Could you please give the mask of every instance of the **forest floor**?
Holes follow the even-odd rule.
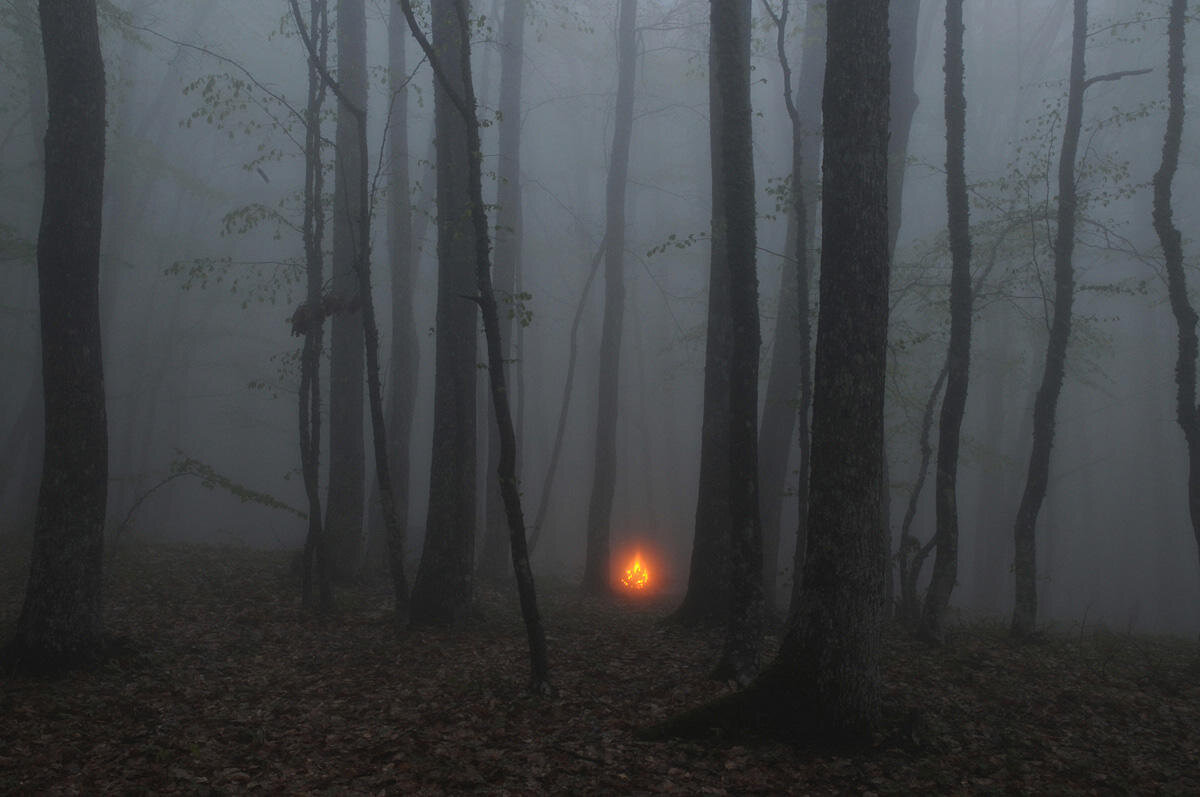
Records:
[[[729,687],[705,679],[720,647],[720,634],[662,626],[670,600],[624,603],[580,599],[572,590],[543,585],[542,599],[557,697],[548,700],[527,694],[528,651],[512,594],[482,588],[479,620],[463,631],[393,632],[386,593],[369,585],[340,591],[334,615],[318,619],[301,612],[289,554],[212,547],[126,545],[107,569],[106,626],[123,641],[119,652],[92,670],[50,680],[0,675],[0,794],[191,793],[490,794],[1001,793],[1200,793],[1200,647],[1192,641],[1095,631],[1047,636],[1035,644],[1010,644],[999,623],[959,626],[946,647],[934,651],[897,631],[887,634],[884,673],[888,717],[904,717],[921,706],[920,721],[894,720],[872,748],[842,754],[762,740],[637,742],[632,731],[728,691]],[[24,565],[11,551],[0,557],[0,633],[7,635],[19,609]]]

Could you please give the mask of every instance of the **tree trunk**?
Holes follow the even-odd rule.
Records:
[[[498,311],[491,280],[490,244],[486,213],[473,213],[475,276],[487,347],[489,384],[500,435],[499,481],[510,531],[509,543],[522,613],[527,632],[531,662],[530,690],[547,697],[555,693],[550,681],[545,635],[536,601],[536,593],[528,557],[523,514],[515,467],[517,449],[501,354],[502,346]],[[436,51],[416,26],[409,0],[402,0],[402,8],[436,75],[438,83],[463,121],[467,134],[465,149],[468,172],[469,202],[481,212],[483,208],[481,150],[478,121],[470,68],[470,21],[464,0],[454,0],[452,11],[459,36],[456,48],[459,54],[458,85],[444,67],[445,50]]]
[[[732,517],[729,502],[730,474],[729,412],[732,335],[730,315],[730,277],[726,255],[726,226],[714,222],[724,218],[724,152],[719,143],[721,139],[722,99],[714,72],[710,70],[709,82],[710,116],[710,151],[713,225],[711,230],[705,362],[698,493],[687,590],[680,606],[670,617],[670,621],[690,627],[715,627],[728,622],[730,601],[728,519]]]
[[[813,448],[808,554],[799,600],[774,663],[746,690],[721,699],[650,730],[646,735],[710,736],[713,725],[733,730],[747,729],[856,746],[868,741],[880,717],[881,687],[879,667],[883,614],[885,550],[879,527],[888,300],[887,144],[888,36],[887,5],[870,0],[845,0],[828,6],[827,68],[824,93],[823,240],[820,285],[820,307],[814,379]]]
[[[805,32],[800,81],[792,100],[791,69],[786,55],[785,37],[789,3],[785,1],[776,19],[777,52],[784,75],[784,96],[791,128],[792,156],[788,220],[785,249],[788,258],[781,275],[776,331],[759,435],[759,476],[761,519],[763,530],[765,615],[772,618],[776,613],[776,591],[782,507],[787,491],[788,463],[793,432],[799,419],[800,464],[797,491],[800,514],[797,543],[800,558],[792,573],[802,570],[807,502],[809,459],[809,412],[811,408],[811,344],[809,250],[813,229],[813,204],[805,199],[815,185],[819,156],[819,136],[814,134],[819,125],[821,86],[824,70],[824,13],[810,0],[805,19]],[[803,120],[808,119],[813,130],[806,134]]]
[[[348,579],[360,565],[363,528],[365,461],[363,404],[364,374],[363,316],[358,311],[333,314],[330,341],[330,464],[325,526],[331,548],[333,573],[338,579]],[[368,166],[358,149],[358,124],[344,101],[339,101],[335,137],[336,147],[333,216],[332,291],[346,305],[363,302],[356,265],[365,254],[359,251],[362,234],[358,223],[362,214],[358,186]],[[338,56],[338,84],[351,104],[365,111],[367,99],[366,66],[366,28],[364,0],[341,0],[337,3],[336,40]]]
[[[1183,432],[1188,452],[1188,505],[1195,538],[1200,549],[1200,409],[1196,404],[1197,313],[1189,300],[1183,262],[1181,233],[1173,224],[1172,185],[1178,166],[1185,109],[1184,60],[1186,0],[1172,0],[1168,29],[1168,116],[1163,145],[1161,165],[1154,177],[1153,223],[1163,251],[1166,266],[1170,303],[1178,326],[1178,352],[1175,377],[1177,388],[1177,420]]]
[[[952,264],[950,291],[951,324],[946,369],[946,390],[941,409],[935,494],[937,549],[930,586],[925,599],[922,622],[924,636],[937,641],[942,641],[949,602],[957,578],[958,554],[957,474],[961,426],[967,398],[971,341],[972,296],[969,205],[964,162],[966,112],[963,53],[963,0],[948,0],[946,12],[945,75],[945,104],[948,226]]]
[[[508,312],[501,312],[501,333],[505,344],[502,354],[507,384],[513,384],[513,334],[516,311],[517,276],[520,269],[522,229],[522,197],[520,167],[520,148],[523,42],[526,0],[506,0],[502,24],[498,175],[496,233],[493,282],[500,299],[509,303]],[[484,542],[480,563],[480,573],[495,578],[505,574],[508,555],[508,534],[498,477],[500,438],[499,428],[493,416],[489,416],[488,474],[484,520]]]
[[[413,283],[416,269],[410,196],[407,74],[405,46],[410,31],[399,7],[393,6],[389,13],[388,30],[389,54],[389,83],[392,93],[390,118],[388,124],[389,143],[388,160],[388,222],[392,325],[389,379],[391,387],[387,412],[387,444],[396,522],[407,528],[409,510],[409,480],[411,463],[410,440],[415,409],[417,378],[419,367],[419,350],[413,310]],[[404,545],[388,540],[388,571],[393,575],[393,591],[397,594],[408,588],[406,580],[396,581],[395,576],[405,568]]]
[[[321,392],[320,383],[320,358],[324,330],[323,283],[325,214],[323,201],[324,173],[321,120],[326,91],[320,71],[327,63],[329,25],[326,0],[310,0],[309,28],[313,31],[316,54],[309,59],[307,102],[305,120],[305,180],[303,232],[307,271],[306,314],[309,322],[303,330],[304,340],[302,352],[298,418],[302,473],[308,504],[308,526],[302,559],[302,598],[305,606],[330,610],[332,606],[330,547],[322,525],[322,511],[320,495]],[[312,582],[314,574],[317,580],[319,603],[314,599]],[[293,315],[293,332],[298,331],[297,317]]]
[[[907,153],[913,118],[920,100],[915,91],[915,63],[921,0],[905,0],[890,4],[889,14],[891,69],[889,100],[890,110],[888,164],[888,261],[894,258],[902,221],[902,203]],[[885,576],[885,599],[891,608],[894,590],[891,548],[889,467],[885,440],[883,451],[882,479],[880,502],[881,530],[885,542],[887,565]]]
[[[47,75],[48,123],[45,139],[45,173],[43,207],[37,250],[45,419],[45,455],[34,527],[34,545],[23,607],[5,657],[10,666],[29,671],[43,671],[85,664],[97,654],[102,646],[102,567],[108,470],[107,429],[102,357],[98,287],[105,156],[105,78],[95,0],[41,0],[39,8]]]
[[[473,269],[476,243],[472,214],[484,211],[471,204],[468,165],[462,153],[467,151],[469,131],[461,113],[455,107],[447,91],[464,94],[464,61],[454,0],[434,0],[431,7],[433,45],[450,86],[435,80],[435,125],[437,145],[438,277],[433,448],[425,541],[412,596],[412,624],[449,626],[464,618],[473,598],[473,575],[476,525],[476,455],[477,307],[468,299],[478,291]]]
[[[714,214],[714,226],[724,227],[726,263],[730,289],[731,353],[729,416],[729,514],[727,531],[730,556],[730,607],[723,653],[716,672],[744,687],[758,673],[763,610],[762,533],[759,511],[757,426],[760,334],[756,261],[756,218],[750,74],[751,0],[712,2],[711,7],[710,69],[720,97],[719,122],[713,114],[712,128],[722,155],[722,215]]]
[[[397,517],[390,473],[382,393],[378,327],[376,322],[371,275],[371,213],[367,172],[360,170],[358,183],[349,189],[356,191],[359,214],[356,220],[359,237],[355,244],[356,260],[353,265],[361,304],[363,339],[366,363],[366,383],[371,419],[373,450],[383,515],[387,526],[389,553],[394,591],[396,623],[399,627],[408,621],[408,591],[403,565],[403,554],[405,547],[405,519]],[[334,81],[321,63],[317,62],[318,68],[329,87],[337,97],[342,109],[353,118],[356,124],[355,144],[359,163],[365,164],[368,156],[366,105],[357,105],[339,81]],[[303,39],[312,56],[316,51],[300,16],[296,0],[290,0]]]
[[[1035,526],[1046,492],[1058,401],[1065,373],[1066,352],[1069,340],[1074,289],[1074,272],[1072,260],[1076,219],[1075,161],[1081,127],[1087,29],[1087,0],[1074,0],[1074,20],[1067,109],[1058,172],[1059,195],[1054,246],[1054,269],[1055,287],[1052,318],[1042,379],[1034,403],[1033,443],[1023,492],[1014,527],[1015,557],[1013,567],[1015,591],[1011,630],[1015,637],[1027,637],[1034,632],[1037,614]]]
[[[620,0],[618,22],[618,81],[612,150],[606,189],[605,282],[605,303],[601,338],[594,471],[588,512],[585,567],[582,586],[585,591],[603,595],[610,590],[610,557],[611,515],[616,477],[616,434],[620,357],[624,310],[625,201],[633,120],[634,79],[636,68],[636,28],[637,0]]]

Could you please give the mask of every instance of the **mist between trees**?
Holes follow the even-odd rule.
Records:
[[[428,57],[390,3],[296,4],[327,62],[313,70],[288,3],[98,4],[107,121],[98,303],[108,429],[107,556],[134,538],[302,550],[314,516],[331,583],[402,568],[413,585],[413,621],[452,622],[468,610],[476,579],[509,578],[512,511],[495,476],[504,435],[495,420],[477,269],[482,229],[494,293],[518,501],[535,578],[610,590],[639,545],[657,563],[656,588],[680,596],[688,622],[726,622],[727,573],[705,574],[692,551],[714,532],[712,562],[728,557],[729,417],[704,398],[735,348],[727,303],[746,297],[715,265],[730,231],[718,223],[722,157],[709,141],[712,99],[708,4],[693,2],[473,3],[464,22],[451,1],[415,6],[415,19],[476,99],[484,227],[469,192],[467,129],[437,85]],[[957,553],[949,604],[953,617],[1010,616],[1014,601],[1014,530],[1034,443],[1034,406],[1057,313],[1056,235],[1072,219],[1073,304],[1041,507],[1034,514],[1036,624],[1183,633],[1200,631],[1200,569],[1188,506],[1188,450],[1177,419],[1177,329],[1152,203],[1167,117],[1167,2],[1094,0],[1086,5],[1077,152],[1069,154],[1075,211],[1063,216],[1060,159],[1070,120],[1073,3],[1063,0],[964,3],[965,189],[969,205],[970,369],[957,449]],[[749,34],[749,123],[752,230],[733,239],[753,249],[748,288],[756,291],[761,345],[736,373],[759,393],[744,411],[781,431],[758,434],[755,495],[765,551],[764,602],[782,617],[792,602],[801,484],[810,385],[780,374],[820,346],[818,289],[823,252],[820,87],[824,83],[825,3],[793,2],[784,20],[755,4]],[[907,597],[923,596],[932,569],[940,389],[951,329],[951,242],[947,231],[944,3],[892,3],[890,269],[883,425],[889,589],[902,604],[903,573],[923,548]],[[0,325],[6,377],[0,390],[2,534],[32,536],[44,452],[37,257],[48,109],[47,74],[35,2],[15,0],[0,7]],[[1196,296],[1197,125],[1185,120],[1172,202],[1187,290]],[[302,473],[296,416],[301,391],[312,397],[317,472]],[[380,363],[378,406],[369,406],[362,322]],[[376,470],[372,416],[387,420],[387,469]],[[378,477],[389,473],[399,529],[387,531]],[[717,608],[695,605],[688,579],[707,579]],[[443,41],[465,28],[470,55],[465,64]],[[348,100],[362,104],[366,131],[349,126]],[[306,338],[316,383],[300,384]],[[797,261],[804,264],[803,307],[797,306]]]

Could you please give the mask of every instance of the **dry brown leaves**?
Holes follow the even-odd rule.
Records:
[[[932,650],[897,633],[889,637],[885,673],[889,723],[872,749],[843,755],[767,741],[635,742],[631,731],[726,691],[704,677],[719,648],[720,636],[660,626],[669,601],[611,604],[581,599],[566,589],[542,589],[557,699],[527,695],[527,653],[512,594],[482,589],[479,619],[466,630],[396,634],[391,628],[386,595],[367,587],[341,592],[336,616],[316,619],[301,612],[286,555],[204,547],[137,547],[124,551],[109,573],[108,625],[130,648],[95,670],[52,680],[6,677],[0,688],[0,793],[109,793],[113,792],[402,794],[775,793],[1200,793],[1200,653],[1194,643],[1109,634],[1051,638],[1039,644],[1014,646],[998,630],[979,626],[961,630],[946,649]],[[0,628],[8,628],[19,608],[19,568],[0,562]]]

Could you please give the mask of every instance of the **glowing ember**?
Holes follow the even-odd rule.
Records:
[[[643,563],[639,553],[625,570],[621,578],[621,582],[624,587],[631,590],[645,590],[649,585],[650,573]]]

